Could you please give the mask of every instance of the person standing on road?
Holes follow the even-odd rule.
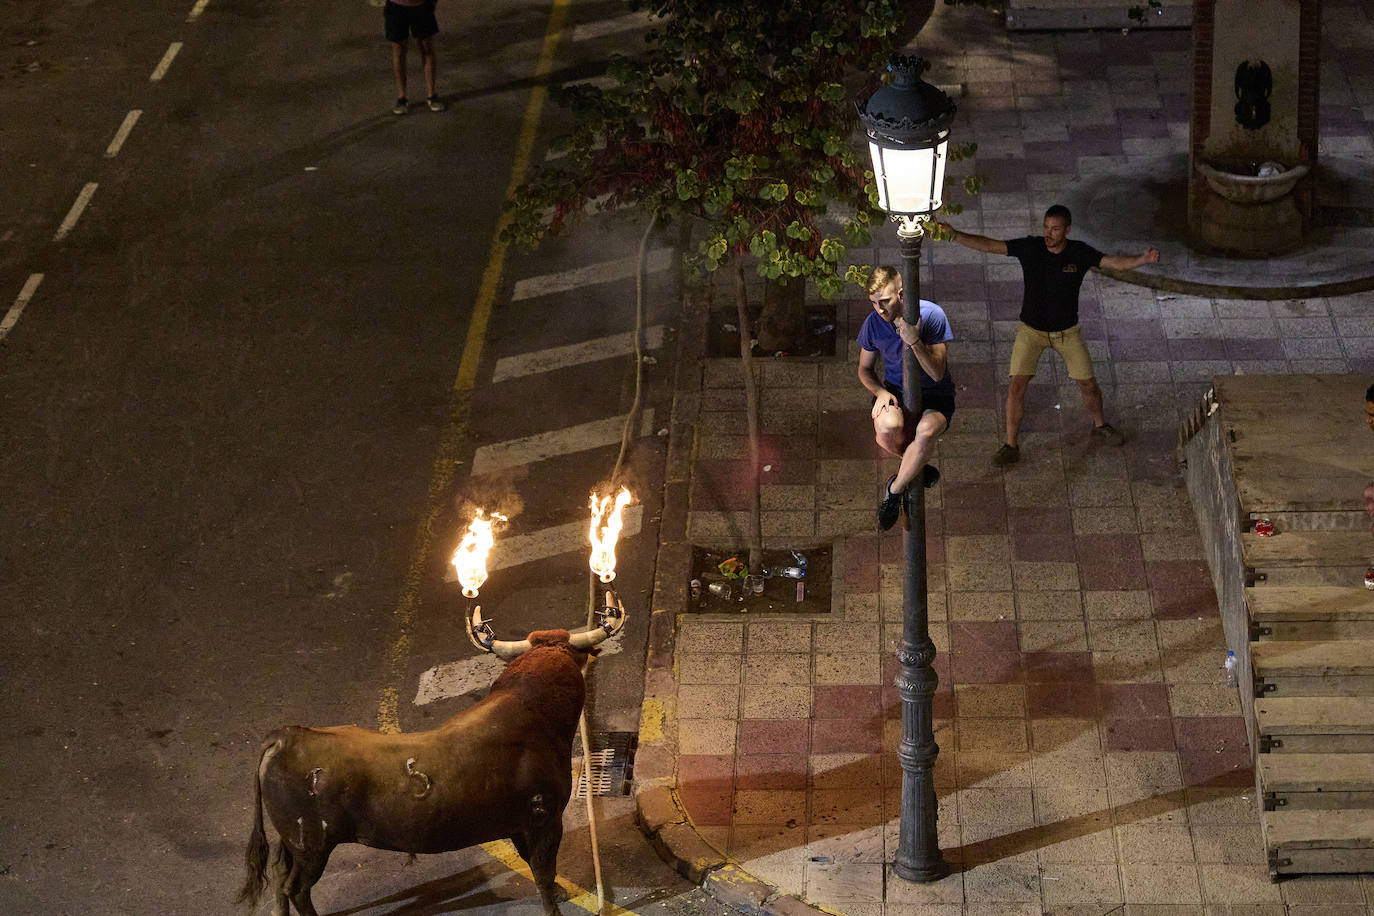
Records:
[[[975,251],[1017,257],[1023,272],[1023,304],[1010,362],[1010,378],[1005,411],[1005,440],[993,457],[993,464],[1009,465],[1019,461],[1019,435],[1027,387],[1045,348],[1055,349],[1064,360],[1069,376],[1077,382],[1084,405],[1094,423],[1092,434],[1114,446],[1124,445],[1125,437],[1104,419],[1102,392],[1094,376],[1091,358],[1079,328],[1078,309],[1080,288],[1087,271],[1095,266],[1124,271],[1159,261],[1159,250],[1150,246],[1138,256],[1106,255],[1082,242],[1068,239],[1072,217],[1067,207],[1054,204],[1044,215],[1042,237],[1028,236],[1006,241],[965,233],[937,220],[936,224],[960,244]]]
[[[386,0],[384,7],[385,36],[391,44],[393,69],[398,98],[391,112],[399,117],[407,113],[409,105],[407,97],[407,56],[409,37],[413,34],[421,54],[427,94],[427,105],[431,111],[442,112],[446,107],[438,97],[436,87],[436,61],[432,37],[439,31],[435,12],[436,0]]]
[[[954,384],[948,368],[946,343],[953,339],[946,315],[936,303],[921,299],[917,325],[909,325],[903,318],[903,287],[900,273],[891,266],[876,266],[865,287],[873,310],[864,321],[857,336],[861,349],[858,362],[858,380],[874,397],[871,414],[878,446],[902,460],[896,473],[888,479],[879,502],[877,517],[880,530],[890,530],[901,512],[903,494],[919,473],[926,489],[939,482],[939,470],[927,462],[936,437],[946,431],[955,409]],[[904,410],[902,354],[909,346],[919,365],[923,413],[911,423]],[[875,366],[880,353],[884,364],[883,379],[878,378]]]

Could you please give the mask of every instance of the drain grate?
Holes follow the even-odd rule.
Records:
[[[592,733],[589,740],[590,756],[586,764],[577,775],[574,788],[574,797],[585,798],[589,795],[601,797],[628,796],[633,775],[633,758],[637,743],[637,734],[633,732]]]

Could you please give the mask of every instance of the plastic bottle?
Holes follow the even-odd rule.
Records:
[[[1224,665],[1226,682],[1227,686],[1233,688],[1238,687],[1238,661],[1233,650],[1228,650]]]

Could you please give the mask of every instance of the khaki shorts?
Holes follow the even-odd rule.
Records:
[[[1094,378],[1091,357],[1082,336],[1080,325],[1075,325],[1061,332],[1041,332],[1020,322],[1013,346],[1010,362],[1010,375],[1035,376],[1038,362],[1045,349],[1050,348],[1056,350],[1064,360],[1070,378],[1077,380],[1088,380]]]

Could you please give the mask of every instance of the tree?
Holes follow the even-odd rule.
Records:
[[[555,93],[576,117],[572,132],[556,142],[568,155],[540,167],[509,203],[511,221],[505,237],[531,248],[587,210],[638,206],[660,218],[692,222],[698,242],[687,258],[688,273],[696,277],[729,264],[734,274],[751,423],[755,505],[750,565],[756,572],[762,560],[757,507],[758,441],[745,278],[746,259],[762,278],[803,288],[808,278],[827,299],[844,289],[846,248],[869,243],[869,226],[882,219],[865,152],[853,144],[855,88],[845,78],[873,81],[884,69],[901,22],[896,0],[629,0],[631,10],[647,9],[655,21],[639,57],[615,57],[609,66],[610,86],[577,85]]]

